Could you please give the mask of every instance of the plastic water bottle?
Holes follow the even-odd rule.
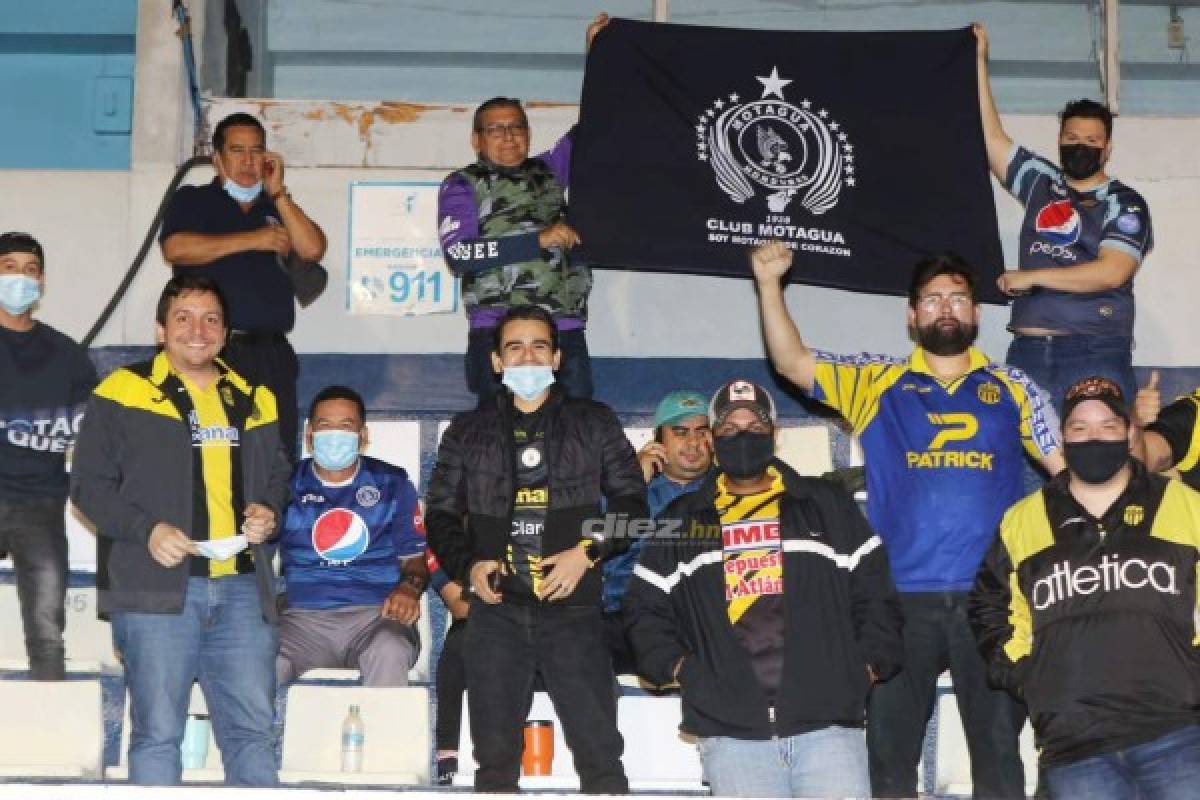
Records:
[[[359,705],[350,705],[342,727],[342,772],[361,772],[365,739],[364,727]]]

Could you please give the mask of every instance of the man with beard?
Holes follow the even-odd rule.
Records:
[[[914,266],[906,318],[919,346],[906,359],[865,354],[844,356],[808,349],[788,313],[780,282],[792,264],[792,253],[783,243],[771,242],[753,250],[751,260],[758,288],[764,333],[772,363],[787,379],[846,417],[865,450],[869,521],[886,545],[905,617],[903,672],[874,688],[868,710],[868,746],[873,796],[916,797],[916,774],[927,721],[932,711],[938,675],[950,669],[971,756],[975,796],[992,798],[1024,797],[1024,777],[1017,744],[1025,709],[1005,692],[988,687],[986,669],[967,621],[967,595],[1003,512],[1022,496],[1022,449],[1041,462],[1052,475],[1062,469],[1055,416],[1039,390],[1021,371],[993,363],[973,346],[979,318],[971,269],[958,255],[946,254],[924,259]]]
[[[1150,473],[1129,455],[1136,429],[1117,385],[1098,375],[1072,385],[1064,398],[1063,442],[1067,469],[1006,513],[971,596],[971,619],[994,681],[1027,701],[1050,797],[1101,800],[1137,797],[1171,800],[1195,797],[1200,771],[1200,663],[1195,572],[1200,541],[1200,497],[1181,483]]]
[[[976,24],[978,91],[989,165],[996,178],[1026,208],[1019,241],[1019,270],[1005,272],[998,280],[1000,289],[1014,298],[1009,328],[1014,334],[1006,362],[1023,369],[1058,403],[1067,387],[1084,376],[1099,374],[1115,380],[1128,398],[1136,391],[1131,355],[1134,317],[1133,276],[1153,245],[1151,221],[1145,200],[1134,190],[1107,175],[1104,169],[1111,155],[1112,115],[1107,107],[1086,98],[1068,103],[1060,114],[1059,147],[1061,168],[1012,142],[1004,130],[991,93],[987,67],[988,41],[984,26]]]

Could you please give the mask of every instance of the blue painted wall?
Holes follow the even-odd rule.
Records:
[[[0,0],[0,117],[6,121],[0,128],[0,168],[121,170],[129,169],[137,0]]]

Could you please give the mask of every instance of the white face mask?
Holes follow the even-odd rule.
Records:
[[[14,274],[0,275],[0,304],[10,315],[19,316],[23,314],[41,298],[41,285],[39,281],[26,275]]]
[[[248,187],[244,187],[237,183],[231,178],[226,178],[223,185],[224,190],[234,199],[240,203],[252,203],[262,190],[263,182],[260,180]]]
[[[533,365],[518,366],[504,367],[502,383],[511,390],[519,397],[527,401],[532,401],[556,381],[551,366]]]
[[[350,467],[359,456],[360,437],[358,432],[338,430],[315,431],[312,436],[312,447],[314,459],[319,466],[330,471],[337,471]]]

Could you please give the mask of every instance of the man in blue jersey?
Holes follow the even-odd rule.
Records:
[[[281,532],[280,549],[289,605],[281,617],[277,676],[281,685],[314,668],[358,668],[367,687],[403,686],[420,650],[415,624],[419,617],[419,600],[429,580],[425,559],[425,536],[416,490],[403,469],[361,454],[368,441],[363,400],[353,389],[332,385],[319,392],[312,402],[304,436],[314,456],[297,464],[291,480],[292,497]]]
[[[808,349],[786,309],[780,280],[792,265],[792,252],[778,241],[754,249],[751,259],[758,289],[764,332],[773,365],[779,372],[816,399],[844,414],[865,451],[869,520],[886,545],[905,616],[905,667],[898,676],[874,688],[868,710],[868,743],[873,795],[883,797],[916,797],[916,775],[926,724],[933,707],[938,675],[950,669],[970,751],[975,795],[990,798],[1024,797],[1023,769],[1017,747],[1025,710],[1004,691],[988,688],[986,669],[967,621],[967,595],[1003,512],[1021,497],[1023,449],[1054,475],[1063,467],[1054,413],[1037,386],[1018,370],[995,364],[973,346],[979,318],[971,269],[958,255],[939,255],[917,263],[910,286],[907,322],[919,346],[906,359],[864,354],[843,356]]]
[[[1061,168],[1014,143],[1004,130],[991,93],[987,67],[988,41],[983,25],[976,25],[979,97],[989,165],[996,178],[1026,208],[1019,239],[1018,269],[1004,273],[999,280],[1001,290],[1014,297],[1010,329],[1015,334],[1006,361],[1024,370],[1058,403],[1075,380],[1101,374],[1119,383],[1126,398],[1137,392],[1132,365],[1134,309],[1133,277],[1153,245],[1151,220],[1146,201],[1135,191],[1104,172],[1111,153],[1113,116],[1107,107],[1086,98],[1068,103],[1060,114],[1059,149]]]

